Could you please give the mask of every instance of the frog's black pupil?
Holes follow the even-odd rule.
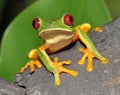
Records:
[[[72,15],[71,17],[70,15],[69,19],[72,23],[73,20]]]

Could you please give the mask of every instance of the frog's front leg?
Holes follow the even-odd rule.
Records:
[[[88,36],[87,33],[90,28],[91,28],[90,24],[84,24],[77,26],[75,29],[76,35],[77,37],[75,38],[79,38],[83,43],[84,45],[85,43],[86,49],[80,48],[79,50],[83,52],[84,54],[80,61],[77,62],[82,65],[83,64],[84,64],[86,58],[88,58],[88,64],[87,69],[88,71],[92,71],[93,69],[92,62],[93,58],[97,58],[98,59],[104,64],[108,63],[108,60],[101,55],[97,50],[94,44]],[[99,33],[101,30],[101,28],[96,28],[96,29]]]
[[[32,49],[28,55],[28,57],[30,60],[25,66],[20,69],[19,73],[21,73],[25,71],[25,68],[26,70],[29,66],[30,70],[30,73],[34,72],[35,69],[34,66],[35,65],[39,68],[42,66],[39,60],[38,52],[37,49],[33,49],[33,51]]]
[[[56,56],[52,62],[51,60],[46,52],[46,47],[47,46],[43,45],[39,48],[39,53],[38,53],[42,62],[48,71],[52,72],[54,75],[55,79],[55,83],[56,85],[60,85],[61,81],[60,80],[60,73],[63,72],[67,73],[73,76],[77,76],[78,74],[78,72],[76,71],[70,70],[62,66],[63,64],[67,64],[67,65],[71,64],[71,61],[67,60],[67,61],[58,62],[58,58]]]

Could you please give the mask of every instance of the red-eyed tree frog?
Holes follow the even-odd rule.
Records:
[[[87,34],[91,27],[92,26],[88,23],[85,23],[74,27],[74,20],[72,15],[70,14],[64,14],[61,18],[57,19],[50,20],[46,20],[39,17],[35,18],[32,23],[34,29],[38,31],[38,35],[44,40],[44,44],[42,45],[37,49],[32,49],[28,55],[28,57],[30,60],[22,69],[21,67],[20,73],[24,72],[25,69],[29,67],[30,67],[30,71],[31,73],[35,71],[34,65],[36,65],[39,69],[42,65],[43,64],[45,68],[53,74],[55,78],[55,83],[56,85],[60,85],[61,84],[60,75],[61,72],[67,73],[73,76],[77,76],[78,74],[78,72],[73,70],[68,69],[62,66],[63,64],[67,64],[67,65],[71,64],[71,61],[69,60],[58,62],[58,58],[56,56],[53,60],[53,61],[51,60],[47,53],[54,53],[62,49],[72,43],[78,40],[81,40],[82,42],[86,47],[86,49],[80,48],[79,47],[79,51],[82,51],[84,54],[82,58],[78,61],[78,64],[84,64],[85,59],[88,58],[88,62],[87,69],[88,71],[92,71],[93,69],[92,62],[93,58],[97,58],[98,59],[104,64],[108,63],[108,60],[101,55],[97,50],[95,46]],[[94,29],[96,30],[101,33],[102,29],[103,28],[97,27]]]

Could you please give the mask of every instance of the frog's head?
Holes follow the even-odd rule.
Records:
[[[39,32],[39,36],[44,39],[47,38],[51,38],[54,34],[54,36],[61,35],[67,35],[65,36],[71,35],[71,34],[73,31],[73,26],[74,20],[72,15],[70,14],[64,14],[61,18],[50,20],[46,20],[38,17],[34,19],[32,24],[35,30],[37,30]]]

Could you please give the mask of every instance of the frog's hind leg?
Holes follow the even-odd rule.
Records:
[[[34,50],[31,50],[28,56],[28,57],[30,60],[25,66],[20,69],[19,73],[21,73],[25,71],[25,69],[30,68],[30,73],[34,72],[35,69],[34,66],[35,65],[39,68],[42,66],[39,60],[38,61],[39,56],[38,58],[38,53],[37,49],[32,49]]]
[[[52,61],[46,52],[46,48],[45,45],[42,45],[39,49],[39,55],[41,60],[43,64],[46,68],[48,71],[52,72],[55,78],[55,83],[56,85],[60,85],[61,84],[60,77],[60,73],[65,72],[63,73],[67,73],[73,76],[77,76],[78,74],[78,72],[73,70],[68,69],[62,66],[65,64],[67,65],[71,64],[71,61],[67,60],[66,61],[58,62],[58,58],[56,57],[52,60],[54,61]]]

